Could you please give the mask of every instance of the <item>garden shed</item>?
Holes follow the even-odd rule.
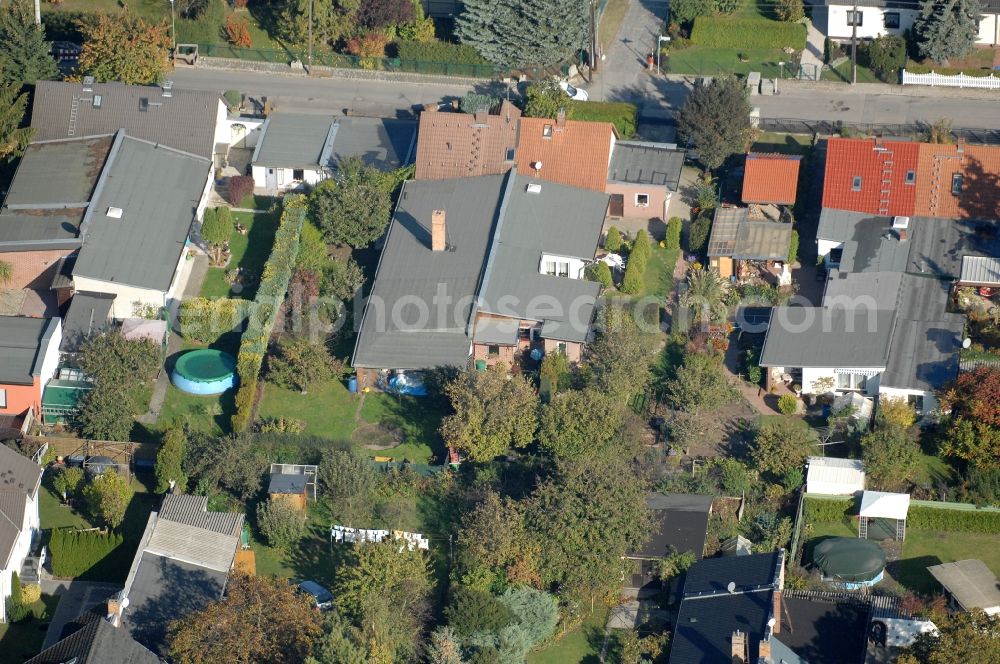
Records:
[[[270,501],[282,501],[301,511],[306,511],[309,496],[316,500],[316,475],[318,467],[314,465],[290,464],[271,464],[268,491]]]
[[[846,459],[823,457],[808,457],[806,464],[807,473],[806,480],[806,494],[835,495],[852,495],[865,490],[865,474],[863,462],[855,459]]]
[[[886,554],[878,544],[867,540],[847,537],[835,537],[822,540],[812,550],[812,564],[821,571],[823,580],[840,588],[851,590],[872,586],[882,580],[886,563]]]
[[[906,522],[910,498],[909,494],[872,491],[865,490],[863,494],[859,514],[859,539],[894,539],[900,541],[905,539]]]
[[[1000,615],[1000,591],[996,575],[979,559],[968,559],[959,561],[930,566],[927,569],[942,586],[949,597],[964,611],[980,609],[989,615]]]

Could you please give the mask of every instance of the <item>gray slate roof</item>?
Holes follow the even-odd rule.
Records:
[[[853,303],[865,303],[876,309],[892,310],[896,308],[898,292],[904,274],[897,272],[851,273],[835,269],[830,271],[824,296],[824,304],[828,306],[849,306]]]
[[[961,219],[949,219],[921,217],[911,219],[910,245],[908,271],[914,272],[923,271],[946,279],[956,279],[961,276],[962,260],[964,256],[975,256],[996,257],[1000,256],[1000,232],[995,222],[983,222]]]
[[[32,125],[36,130],[36,140],[46,140],[114,133],[122,128],[131,136],[208,158],[212,157],[220,97],[218,93],[187,90],[174,88],[170,97],[164,97],[161,87],[105,83],[93,84],[93,92],[85,92],[81,83],[49,81],[40,81],[36,84],[32,112]],[[95,94],[101,96],[100,108],[94,107]],[[74,99],[77,108],[75,121],[71,121]]]
[[[59,348],[63,352],[76,352],[82,343],[108,326],[111,309],[115,299],[115,294],[98,293],[81,291],[74,294],[63,320],[63,338]]]
[[[51,318],[34,318],[14,316],[0,316],[0,383],[32,385],[35,376],[40,374],[44,351],[59,324],[59,320]]]
[[[160,658],[133,639],[127,629],[118,629],[105,619],[105,605],[96,605],[63,627],[63,638],[28,661],[27,664],[65,664],[72,661],[76,664],[159,664]]]
[[[206,181],[211,161],[128,136],[119,135],[109,157],[108,176],[99,183],[94,200],[84,219],[84,244],[74,266],[73,275],[156,290],[167,290],[184,247]],[[106,216],[110,207],[121,208],[124,212],[120,220]]]
[[[607,181],[634,184],[647,184],[665,187],[671,191],[677,191],[684,160],[685,151],[671,144],[636,141],[617,141],[611,156]]]
[[[0,445],[0,562],[5,570],[20,534],[28,497],[36,498],[43,469],[30,459],[4,445]]]
[[[519,324],[518,320],[507,318],[498,318],[482,316],[477,319],[474,338],[477,343],[497,345],[515,345],[517,341]]]
[[[476,294],[487,255],[505,179],[503,175],[480,177],[406,182],[400,195],[379,262],[374,284],[363,317],[353,358],[354,366],[379,368],[420,369],[442,365],[463,366],[472,347],[468,329],[473,308],[471,302]],[[394,321],[391,312],[403,298],[431,305],[440,287],[450,300],[433,309],[428,320],[419,326],[415,307],[402,308]],[[434,209],[445,209],[448,251],[434,252],[430,250],[430,218]]]
[[[129,605],[123,614],[122,623],[134,639],[151,650],[165,654],[165,634],[170,622],[204,608],[210,602],[221,598],[228,576],[228,572],[222,572],[147,552],[140,551],[137,555],[140,559],[135,576],[128,590]]]
[[[844,244],[840,267],[845,272],[869,273],[893,271],[900,272],[908,270],[908,258],[912,246],[909,240],[903,241],[891,230],[892,220],[886,217],[870,217],[860,221],[854,225],[852,235]]]
[[[760,362],[761,366],[778,367],[877,368],[887,366],[890,339],[893,331],[895,312],[891,310],[876,310],[865,307],[854,308],[792,307],[785,306],[773,308]]]
[[[366,165],[388,171],[407,163],[411,155],[417,125],[411,121],[375,118],[337,118],[327,115],[293,114],[276,113],[267,119],[252,162],[259,166],[286,168],[325,169],[335,170],[342,158],[358,155]]]

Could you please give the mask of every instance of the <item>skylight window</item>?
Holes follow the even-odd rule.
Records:
[[[906,172],[905,183],[911,185],[915,183],[915,171],[910,170]]]
[[[107,216],[111,218],[117,219],[121,219],[123,216],[123,209],[118,207],[109,207],[107,211]]]
[[[852,191],[861,191],[862,187],[862,176],[854,176],[852,180]]]
[[[963,175],[960,173],[956,173],[952,175],[951,193],[956,196],[961,195],[963,187],[964,181]]]

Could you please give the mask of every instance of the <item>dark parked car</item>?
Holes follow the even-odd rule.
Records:
[[[306,580],[298,584],[298,589],[305,594],[312,598],[314,609],[321,611],[326,611],[333,607],[333,596],[331,592],[314,581]]]

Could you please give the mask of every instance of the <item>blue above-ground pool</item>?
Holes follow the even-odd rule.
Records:
[[[196,395],[214,395],[222,393],[234,387],[236,382],[235,370],[236,363],[233,357],[227,353],[213,349],[200,349],[187,352],[178,358],[171,375],[172,382],[179,390]]]
[[[418,372],[404,371],[391,376],[388,380],[389,391],[405,395],[416,396],[427,396],[427,389],[423,381],[422,375]]]

